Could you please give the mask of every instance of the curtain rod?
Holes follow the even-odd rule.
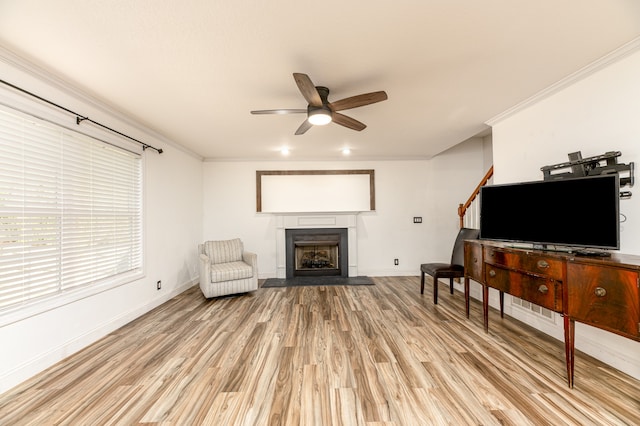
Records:
[[[84,121],[88,121],[102,128],[112,132],[129,139],[141,145],[144,152],[147,148],[155,150],[158,154],[162,154],[163,150],[152,146],[141,141],[116,130],[93,120],[86,116],[77,113],[71,110],[28,91],[3,80],[0,78],[0,82],[12,88],[46,103],[76,116],[76,124],[79,125]]]

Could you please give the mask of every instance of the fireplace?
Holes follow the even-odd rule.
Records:
[[[292,278],[298,276],[337,276],[348,277],[348,233],[346,228],[306,228],[304,229],[286,229],[285,235],[286,249],[286,278]]]
[[[331,230],[327,233],[343,232],[347,235],[340,241],[339,256],[345,256],[339,258],[340,276],[353,277],[358,277],[358,252],[357,247],[358,237],[357,214],[346,212],[338,212],[334,213],[311,213],[281,214],[275,216],[276,268],[276,278],[284,279],[292,275],[293,269],[288,269],[292,263],[293,259],[288,259],[289,255],[287,251],[291,249],[292,245],[291,241],[287,241],[286,234],[298,230],[310,233]]]

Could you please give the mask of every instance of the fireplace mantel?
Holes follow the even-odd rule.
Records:
[[[358,276],[357,253],[357,213],[311,213],[289,214],[275,214],[276,224],[276,278],[286,278],[286,229],[341,228],[347,229],[348,237],[348,277],[354,277]]]

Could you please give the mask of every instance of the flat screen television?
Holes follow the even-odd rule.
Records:
[[[600,250],[594,251],[589,249],[620,249],[619,216],[619,178],[617,174],[590,177],[482,186],[480,194],[480,239],[538,244],[543,248],[581,252],[587,254],[607,254]]]

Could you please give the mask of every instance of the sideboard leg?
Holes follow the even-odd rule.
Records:
[[[483,285],[483,313],[484,329],[485,333],[488,333],[488,321],[489,301],[488,295],[489,291],[489,287],[485,285]]]
[[[575,321],[570,319],[569,315],[564,315],[563,319],[564,319],[565,348],[566,360],[566,364],[568,384],[570,388],[573,388],[574,380],[574,352],[575,344],[574,346],[575,332]]]
[[[504,292],[500,290],[499,294],[500,312],[501,318],[504,318]]]
[[[470,293],[469,295],[470,289],[470,283],[469,279],[466,275],[464,278],[464,283],[465,303],[466,317],[469,318],[470,314]]]

